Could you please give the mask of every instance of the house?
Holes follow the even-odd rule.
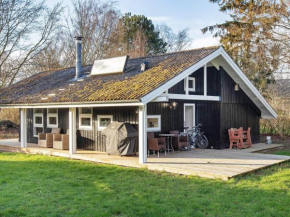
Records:
[[[256,144],[259,140],[259,118],[272,119],[277,117],[276,113],[222,47],[209,47],[161,55],[130,59],[126,57],[96,61],[94,66],[86,66],[82,68],[80,60],[81,38],[77,38],[77,67],[41,72],[1,90],[0,95],[0,108],[21,108],[21,146],[26,147],[27,143],[37,143],[37,136],[39,132],[50,132],[52,128],[61,128],[64,134],[69,130],[69,154],[74,154],[77,148],[90,150],[105,151],[105,146],[100,133],[111,121],[128,122],[136,126],[139,133],[139,162],[144,164],[147,160],[147,132],[168,132],[172,130],[184,131],[185,127],[190,128],[198,123],[203,123],[202,130],[208,138],[210,146],[215,149],[224,149],[229,147],[227,130],[232,127],[251,127],[252,142]]]

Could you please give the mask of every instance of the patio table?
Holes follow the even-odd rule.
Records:
[[[176,134],[159,134],[159,136],[164,137],[166,138],[167,142],[167,150],[168,152],[172,150],[174,152],[173,146],[172,143],[172,137],[176,136],[174,135]]]

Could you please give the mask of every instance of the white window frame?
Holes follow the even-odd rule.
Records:
[[[52,109],[57,109],[57,112],[55,113],[49,113],[50,108],[48,108],[47,111],[47,127],[50,128],[58,128],[58,108],[54,108]],[[49,124],[49,118],[51,117],[55,117],[56,119],[56,124]]]
[[[33,135],[34,137],[38,137],[38,135],[36,135],[36,128],[43,128],[43,121],[44,123],[43,117],[43,113],[35,113],[35,108],[33,111]],[[42,119],[42,123],[40,124],[35,123],[35,118],[37,117],[41,117]]]
[[[97,123],[98,121],[97,127],[98,125],[98,131],[102,131],[107,127],[104,127],[100,126],[100,119],[103,118],[110,118],[111,120],[111,124],[113,121],[113,115],[98,115],[97,118]]]
[[[91,112],[91,114],[82,114],[82,109],[84,108],[79,108],[79,129],[82,130],[92,130],[92,118],[93,112],[92,108],[90,108]],[[90,118],[90,126],[82,126],[81,123],[81,119],[83,118]]]
[[[160,132],[161,130],[161,115],[147,115],[146,124],[146,126],[148,122],[148,118],[157,118],[158,120],[158,127],[153,128],[149,128],[147,125],[147,132]]]
[[[184,88],[185,92],[187,87],[188,89],[188,91],[191,92],[195,92],[196,86],[195,77],[186,77],[188,78],[184,80]],[[192,81],[193,83],[193,88],[189,88],[189,82]],[[186,87],[186,80],[188,83]]]

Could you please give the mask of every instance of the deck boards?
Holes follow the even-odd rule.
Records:
[[[191,175],[210,178],[217,178],[225,180],[247,173],[276,164],[280,163],[284,161],[290,160],[290,157],[269,154],[253,153],[254,152],[281,147],[283,145],[277,145],[255,144],[252,148],[243,150],[213,150],[209,149],[205,150],[197,149],[187,152],[179,152],[169,153],[166,157],[163,152],[159,158],[155,155],[150,155],[147,164],[142,165],[138,163],[138,157],[128,157],[110,156],[102,152],[93,151],[77,150],[77,154],[70,156],[68,151],[61,151],[35,147],[35,144],[28,144],[28,148],[22,149],[20,147],[20,143],[16,140],[0,140],[0,151],[24,152],[25,153],[51,155],[95,162],[105,163],[138,168],[147,168],[151,170],[156,170],[185,175]]]

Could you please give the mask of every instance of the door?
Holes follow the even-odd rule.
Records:
[[[195,104],[184,104],[184,126],[185,132],[192,129],[195,124]]]

